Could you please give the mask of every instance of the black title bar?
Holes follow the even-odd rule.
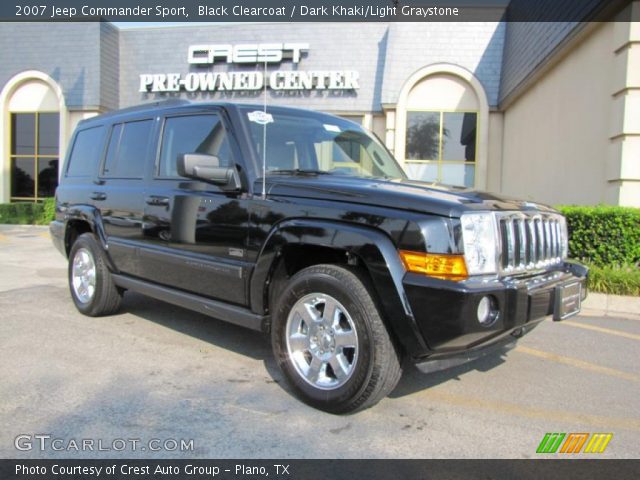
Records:
[[[100,21],[123,22],[361,22],[418,22],[525,21],[630,21],[613,16],[629,0],[411,0],[406,1],[394,0],[225,0],[213,2],[205,0],[5,0],[0,3],[0,21]]]
[[[4,480],[63,480],[94,479],[117,480],[174,480],[179,479],[202,480],[297,480],[356,479],[377,480],[396,479],[411,480],[487,479],[552,480],[583,480],[613,478],[620,480],[640,478],[640,460],[408,460],[186,460],[0,460],[0,477]]]

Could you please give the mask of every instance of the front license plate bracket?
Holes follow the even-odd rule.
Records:
[[[555,287],[555,301],[553,319],[556,321],[560,321],[578,314],[581,308],[582,288],[582,284],[579,280]]]

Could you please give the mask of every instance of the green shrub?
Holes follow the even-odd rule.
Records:
[[[55,219],[55,198],[51,197],[49,198],[45,198],[41,205],[42,205],[42,210],[39,215],[35,219],[35,224],[40,225],[47,225]]]
[[[55,200],[52,198],[46,198],[42,203],[26,202],[4,204],[0,204],[0,223],[5,224],[25,224],[48,225],[54,219],[55,213]]]
[[[598,267],[608,267],[612,265],[621,265],[638,266],[640,262],[640,209],[636,208],[601,206],[594,207],[574,206],[562,206],[557,208],[566,216],[569,233],[569,257],[576,259]]]
[[[640,296],[640,270],[636,265],[626,266],[608,266],[602,267],[590,265],[588,281],[588,287],[590,291],[610,294]]]

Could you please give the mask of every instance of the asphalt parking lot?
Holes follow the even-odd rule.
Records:
[[[113,317],[89,318],[78,314],[71,302],[66,285],[66,261],[52,246],[45,228],[0,225],[0,425],[0,456],[4,458],[129,458],[134,457],[183,458],[537,458],[536,449],[547,432],[613,433],[613,437],[601,458],[639,458],[640,445],[640,315],[617,317],[589,313],[558,323],[547,321],[520,341],[517,348],[500,357],[486,358],[469,365],[427,376],[409,367],[395,391],[375,407],[351,416],[335,416],[316,411],[294,399],[272,359],[268,337],[135,294],[127,294],[121,312]],[[36,441],[31,449],[17,450],[14,441],[19,435],[49,434],[63,450],[41,449]],[[192,448],[154,451],[130,448],[132,439],[141,441],[137,446],[148,445],[148,440],[193,440]],[[127,440],[126,450],[76,451],[70,441],[101,440],[103,448],[118,447],[113,439]]]

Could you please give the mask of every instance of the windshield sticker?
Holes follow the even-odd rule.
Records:
[[[340,133],[341,131],[339,127],[335,125],[327,124],[322,125],[324,126],[325,130],[329,131],[330,132]]]
[[[248,113],[248,119],[253,122],[263,125],[274,122],[272,115],[262,111],[253,111]]]

